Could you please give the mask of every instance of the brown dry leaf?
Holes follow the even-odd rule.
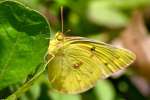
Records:
[[[145,27],[143,18],[142,14],[138,11],[135,11],[133,14],[133,16],[131,21],[124,31],[122,32],[121,37],[121,41],[122,41],[124,46],[129,49],[133,51],[136,54],[137,58],[135,64],[135,68],[136,66],[135,70],[141,74],[143,76],[150,81],[150,51],[149,53],[150,49],[150,37],[148,36],[148,32],[146,28]]]

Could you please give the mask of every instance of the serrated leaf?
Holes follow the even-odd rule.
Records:
[[[37,12],[27,7],[26,7],[19,3],[11,1],[0,2],[0,89],[2,89],[10,85],[20,82],[27,77],[28,74],[35,70],[35,69],[39,64],[43,62],[44,56],[46,52],[48,46],[49,40],[45,38],[49,38],[50,29],[48,24],[44,17]]]

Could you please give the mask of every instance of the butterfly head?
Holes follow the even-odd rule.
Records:
[[[64,36],[62,32],[57,32],[55,36],[55,39],[58,41],[63,41],[64,40]]]
[[[65,38],[62,32],[57,32],[54,38],[54,39],[51,40],[49,45],[48,52],[50,54],[55,55],[62,46],[63,48],[63,42]]]

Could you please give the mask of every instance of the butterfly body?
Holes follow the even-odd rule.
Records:
[[[94,86],[94,85],[99,79],[103,79],[109,76],[113,73],[117,71],[126,67],[134,61],[135,57],[135,55],[131,52],[130,51],[114,47],[105,43],[80,37],[68,37],[63,35],[63,33],[59,32],[55,34],[55,38],[51,41],[48,49],[48,53],[49,55],[53,55],[54,57],[50,63],[48,65],[48,73],[49,79],[51,83],[55,90],[56,90],[63,93],[69,93],[73,94],[78,93],[85,91]]]
[[[48,54],[55,55],[58,51],[59,49],[63,47],[64,43],[64,38],[62,34],[63,33],[58,33],[60,32],[56,33],[56,34],[53,40],[50,41],[50,44],[48,50]]]

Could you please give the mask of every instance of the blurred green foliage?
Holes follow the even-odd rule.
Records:
[[[13,8],[8,8],[2,4],[0,6],[0,51],[1,57],[0,62],[0,74],[3,68],[2,67],[6,62],[11,66],[2,76],[0,75],[0,99],[5,98],[11,93],[14,92],[30,73],[32,73],[41,62],[48,46],[48,40],[44,39],[49,37],[50,30],[47,23],[43,17],[34,11],[23,6],[14,5]],[[90,37],[107,42],[116,38],[122,29],[122,28],[126,27],[130,20],[132,12],[137,9],[142,10],[150,6],[150,0],[11,0],[22,2],[23,4],[40,12],[46,17],[49,22],[51,26],[51,31],[52,37],[55,32],[61,31],[60,9],[60,5],[64,7],[64,29],[66,32],[69,28],[72,32],[67,32],[64,34],[71,35],[77,35],[86,37]],[[51,87],[49,82],[45,74],[41,76],[31,88],[31,89],[19,98],[19,100],[146,100],[150,99],[150,97],[143,95],[130,80],[130,75],[125,74],[115,79],[110,77],[108,80],[99,80],[95,87],[85,93],[74,95],[60,94],[56,92],[51,91]],[[16,53],[12,56],[8,57],[12,52]],[[18,67],[12,67],[16,65]],[[10,74],[14,72],[16,74]],[[17,41],[17,36],[19,37]],[[15,48],[13,52],[13,48]],[[16,46],[15,41],[17,44]],[[0,1],[6,1],[2,0]],[[24,25],[24,27],[21,26]]]

